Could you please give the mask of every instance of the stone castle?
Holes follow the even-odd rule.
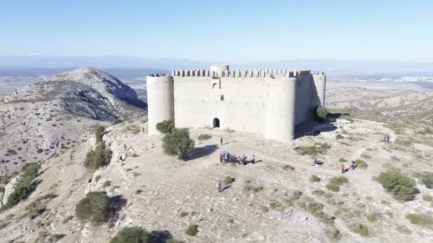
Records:
[[[283,142],[289,142],[294,139],[296,126],[312,118],[318,106],[325,106],[326,75],[322,73],[312,73],[308,70],[242,70],[230,71],[228,65],[216,65],[207,70],[173,70],[171,76],[163,74],[149,75],[147,79],[149,130],[150,135],[160,134],[156,129],[156,124],[165,120],[173,120],[178,128],[189,128],[210,127],[262,134],[266,139],[271,139]]]

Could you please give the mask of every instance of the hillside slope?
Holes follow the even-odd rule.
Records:
[[[146,104],[138,100],[136,92],[116,78],[104,72],[91,68],[82,68],[48,77],[43,81],[29,85],[17,90],[11,95],[4,97],[0,100],[0,175],[12,173],[14,169],[27,162],[41,162],[52,156],[60,154],[88,137],[92,133],[97,125],[106,125],[112,123],[115,119],[141,116],[146,114]]]

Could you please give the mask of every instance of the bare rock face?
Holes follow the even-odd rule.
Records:
[[[146,104],[138,99],[135,91],[116,78],[102,71],[92,68],[80,68],[75,70],[48,77],[42,81],[31,84],[17,90],[11,95],[4,97],[0,103],[0,175],[9,174],[16,168],[28,162],[42,162],[50,157],[58,155],[91,137],[97,125],[109,125],[116,119],[124,117],[139,117],[146,114]]]
[[[111,104],[118,108],[121,106],[121,105],[117,99],[124,100],[133,103],[139,101],[136,92],[131,88],[123,83],[115,77],[104,72],[90,67],[84,67],[86,68],[81,68],[68,72],[60,73],[60,74],[45,78],[46,81],[73,81],[81,83],[94,89],[101,95],[109,100]]]

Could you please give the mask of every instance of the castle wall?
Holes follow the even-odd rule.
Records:
[[[156,124],[165,120],[174,120],[174,84],[173,77],[167,76],[162,76],[160,77],[147,77],[147,95],[148,109],[148,123],[149,135],[155,135],[160,133],[156,128]]]
[[[192,127],[194,128],[207,126],[212,127],[215,118],[219,119],[219,126],[223,129],[227,128],[240,131],[259,133],[263,133],[264,121],[263,114],[265,106],[264,98],[266,82],[265,78],[257,77],[253,78],[245,77],[222,77],[218,78],[206,77],[175,77],[175,123],[177,127]]]
[[[156,124],[164,120],[174,120],[176,127],[183,128],[218,127],[222,129],[231,129],[239,131],[263,134],[265,138],[272,139],[283,142],[291,142],[294,138],[295,126],[313,117],[315,106],[324,105],[325,96],[326,76],[322,74],[313,74],[308,70],[297,70],[291,71],[286,69],[260,70],[240,70],[230,71],[228,65],[215,65],[209,70],[172,70],[172,76],[148,77],[149,134],[157,134]]]
[[[323,74],[314,74],[312,75],[314,82],[315,90],[317,91],[317,95],[311,97],[315,100],[311,101],[314,102],[315,106],[321,106],[325,107],[326,106],[325,102],[326,84],[326,75],[322,73]]]
[[[268,85],[266,100],[265,125],[264,138],[272,139],[283,142],[291,142],[294,138],[295,115],[296,99],[296,95],[297,77],[288,77],[286,78],[282,78],[269,80]]]
[[[298,125],[308,119],[312,118],[314,107],[312,107],[311,96],[315,94],[314,86],[312,76],[308,74],[300,75],[296,85],[296,98],[295,105],[296,103],[295,110],[295,125]]]

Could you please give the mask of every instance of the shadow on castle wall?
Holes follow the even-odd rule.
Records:
[[[218,147],[217,145],[205,145],[207,146],[200,147],[196,147],[193,152],[188,158],[188,160],[192,160],[207,156],[217,151]]]
[[[327,118],[325,121],[321,122],[318,121],[314,119],[314,120],[307,121],[299,125],[295,128],[295,139],[296,139],[307,136],[316,136],[323,132],[326,132],[335,131],[337,128],[334,124],[337,120],[338,119],[343,116],[350,116],[350,114],[346,113],[328,113]]]

